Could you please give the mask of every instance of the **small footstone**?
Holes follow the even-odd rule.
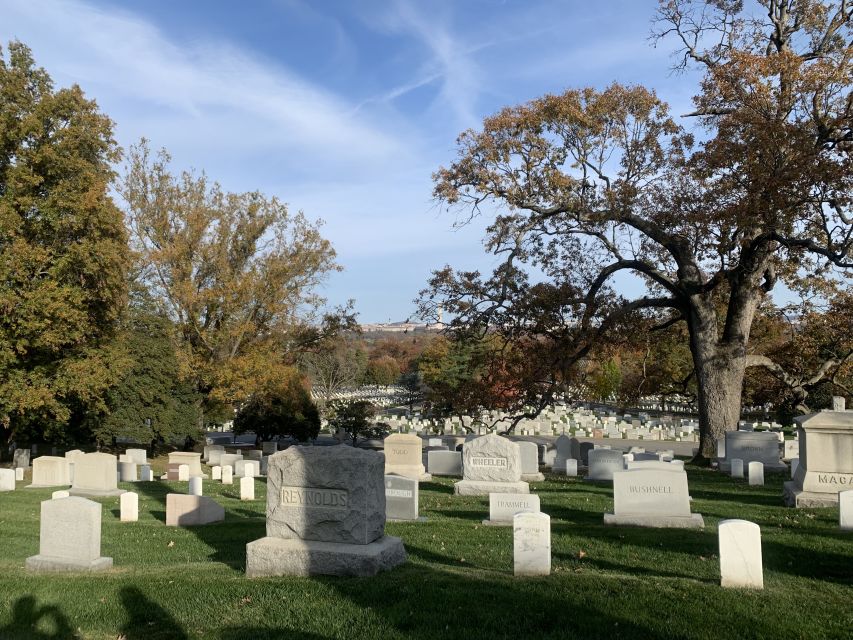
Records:
[[[120,495],[120,522],[138,522],[138,494],[132,492],[128,492]]]
[[[720,521],[718,529],[721,582],[721,586],[726,587],[763,589],[763,570],[760,527],[756,524],[745,520],[732,519]]]

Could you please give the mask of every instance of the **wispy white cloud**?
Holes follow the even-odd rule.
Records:
[[[362,162],[386,158],[398,153],[405,147],[395,135],[356,115],[345,101],[278,64],[221,41],[174,43],[150,23],[129,12],[116,10],[105,11],[76,0],[8,0],[3,6],[4,17],[0,32],[4,39],[19,37],[34,49],[38,62],[45,65],[53,75],[82,84],[90,94],[133,104],[138,116],[150,123],[160,119],[165,129],[180,121],[182,127],[197,128],[202,139],[208,136],[212,126],[229,122],[239,130],[242,139],[249,129],[255,133],[251,142],[262,146],[283,145],[297,155],[301,153],[328,154],[330,159]],[[219,132],[227,141],[228,129]]]

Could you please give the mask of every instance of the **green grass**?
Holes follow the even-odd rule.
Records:
[[[32,575],[24,571],[24,558],[38,553],[39,505],[52,491],[22,489],[0,495],[0,638],[117,638],[155,640],[169,638],[288,639],[355,638],[531,638],[777,638],[853,638],[853,534],[838,531],[838,509],[798,510],[781,507],[782,476],[769,475],[765,487],[751,487],[708,470],[689,469],[693,511],[703,514],[707,528],[695,531],[602,526],[603,513],[612,509],[611,489],[556,476],[532,485],[552,523],[552,576],[517,580],[512,574],[512,529],[479,525],[488,512],[488,498],[453,497],[451,479],[421,484],[421,513],[428,522],[387,524],[387,533],[403,538],[410,560],[403,566],[373,578],[244,578],[245,544],[264,535],[265,484],[258,479],[254,503],[239,502],[239,487],[205,481],[205,492],[225,506],[227,519],[222,524],[182,529],[164,527],[166,492],[186,492],[186,483],[122,484],[140,494],[140,521],[120,524],[117,498],[103,499],[102,555],[114,557],[114,570],[96,575]],[[760,592],[719,588],[716,527],[724,518],[745,518],[761,525],[766,589]]]

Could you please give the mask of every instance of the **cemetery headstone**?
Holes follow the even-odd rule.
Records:
[[[411,434],[392,434],[384,438],[385,475],[393,474],[412,478],[421,481],[428,481],[432,478],[425,471],[422,459],[423,440],[418,436]]]
[[[218,465],[211,468],[211,480],[220,480],[221,482],[222,476],[222,467]]]
[[[134,522],[138,521],[138,494],[131,492],[126,492],[120,496],[120,522]]]
[[[21,467],[16,467],[14,470],[14,476],[16,481],[23,481],[24,479],[24,475],[25,469]]]
[[[197,476],[188,479],[189,484],[188,488],[188,492],[190,495],[201,496],[203,495],[203,479]]]
[[[565,466],[565,475],[571,477],[576,477],[578,474],[578,460],[574,459],[567,459]]]
[[[224,521],[224,508],[209,497],[184,494],[178,494],[168,493],[167,497],[166,512],[166,526],[195,526]]]
[[[13,491],[16,487],[16,472],[12,469],[0,469],[0,491]]]
[[[178,464],[178,481],[185,482],[189,481],[190,477],[190,469],[189,465],[185,464]]]
[[[595,449],[594,443],[588,442],[582,442],[579,447],[580,451],[580,458],[582,466],[588,466],[588,456],[589,452]]]
[[[513,545],[514,575],[519,576],[538,576],[550,574],[551,556],[550,525],[550,517],[546,514],[540,513],[522,512],[515,515],[513,519]]]
[[[30,465],[30,449],[25,449],[19,448],[14,450],[13,457],[13,468],[28,468]]]
[[[738,458],[734,458],[730,460],[729,469],[730,467],[730,476],[733,478],[744,478],[744,461]]]
[[[136,448],[134,449],[127,449],[126,454],[130,459],[130,460],[138,465],[148,464],[147,457],[147,453],[145,449],[140,449]]]
[[[171,452],[168,460],[169,464],[187,465],[189,470],[189,476],[192,477],[194,476],[207,477],[202,471],[200,459],[201,459],[201,453],[187,452]]]
[[[849,489],[844,491],[839,492],[839,522],[841,530],[848,531],[853,531],[853,489]]]
[[[70,492],[72,496],[98,497],[115,496],[121,495],[125,491],[117,488],[117,460],[115,456],[104,453],[89,453],[77,456],[74,465],[74,480]]]
[[[46,456],[33,459],[32,468],[32,481],[29,487],[36,488],[44,487],[63,486],[70,485],[68,461],[64,457]]]
[[[721,586],[726,587],[763,589],[763,571],[760,529],[758,525],[749,521],[734,519],[720,521],[718,529],[720,569],[721,573]]]
[[[529,493],[529,484],[520,480],[521,474],[520,452],[517,444],[504,437],[493,434],[487,434],[471,441],[466,444],[463,451],[463,480],[454,484],[454,492],[458,495],[487,495],[492,492],[503,493]]]
[[[390,521],[410,521],[419,519],[419,488],[418,481],[408,477],[393,475],[386,475],[384,479],[385,487],[386,513],[386,519]]]
[[[406,554],[401,540],[384,534],[386,515],[384,476],[385,458],[381,453],[344,446],[324,447],[306,447],[296,446],[269,456],[267,483],[267,536],[247,544],[246,574],[250,577],[284,575],[337,575],[370,576],[405,562]]]
[[[221,467],[221,480],[223,485],[233,485],[233,468],[229,465],[225,465]]]
[[[462,453],[459,451],[436,451],[427,452],[427,464],[429,475],[442,476],[460,477],[463,475],[462,464]]]
[[[780,460],[780,450],[778,437],[773,433],[765,432],[728,431],[725,433],[726,443],[725,447],[726,457],[719,461],[719,469],[724,472],[730,472],[731,459],[741,459],[745,465],[754,461],[762,462],[766,471],[787,471],[787,466]]]
[[[42,501],[41,508],[39,554],[26,559],[25,567],[28,571],[39,572],[96,571],[109,569],[113,565],[112,558],[100,556],[101,536],[101,504],[81,497],[67,497],[62,499]]]
[[[255,481],[253,477],[248,476],[240,477],[240,499],[244,501],[251,501],[255,499]]]
[[[521,480],[527,482],[539,482],[544,481],[545,477],[539,470],[538,461],[538,447],[535,442],[523,441],[516,442],[519,448],[521,466]]]
[[[53,492],[51,498],[55,500],[56,499],[58,499],[70,497],[70,494],[68,490],[59,490]]]
[[[522,512],[540,512],[540,500],[538,495],[532,494],[515,494],[489,493],[489,520],[483,520],[483,524],[489,526],[512,526],[515,514]]]
[[[142,482],[149,482],[153,481],[153,472],[149,464],[145,464],[139,466],[140,480]]]
[[[676,471],[653,469],[636,469],[613,472],[614,506],[614,514],[604,514],[604,523],[608,525],[624,525],[663,528],[704,528],[704,522],[701,514],[691,514],[687,475],[683,470]]]
[[[749,485],[758,486],[763,486],[764,482],[764,468],[761,462],[754,461],[749,463],[748,468],[748,481]]]
[[[853,411],[822,411],[795,418],[800,446],[799,464],[792,480],[784,484],[784,501],[788,506],[805,507],[837,506],[839,492],[853,487]]]
[[[134,462],[118,462],[119,481],[124,482],[137,482],[137,464]]]
[[[617,450],[605,449],[596,449],[589,452],[588,456],[589,464],[589,469],[585,480],[592,481],[612,481],[614,472],[624,470],[624,461],[621,452]]]

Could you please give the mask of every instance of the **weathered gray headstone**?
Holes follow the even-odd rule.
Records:
[[[624,525],[663,528],[701,528],[705,526],[701,514],[691,514],[687,475],[683,470],[676,471],[655,469],[635,469],[626,471],[614,471],[613,476],[614,500],[614,514],[604,514],[604,523],[608,525]]]
[[[436,451],[427,452],[428,460],[428,471],[431,475],[459,477],[463,476],[462,461],[462,453],[458,451]]]
[[[112,558],[100,556],[101,532],[101,504],[79,497],[67,497],[61,499],[42,501],[41,506],[40,535],[39,554],[26,559],[26,570],[37,572],[97,571],[112,567]]]
[[[387,520],[419,520],[419,491],[418,481],[412,478],[394,475],[386,475],[384,479],[385,484],[386,516]]]
[[[614,472],[624,470],[624,462],[621,451],[608,449],[596,449],[588,453],[589,465],[589,469],[585,480],[594,481],[612,481]]]
[[[381,453],[344,446],[318,447],[296,446],[269,456],[267,484],[267,537],[248,543],[246,571],[248,577],[280,575],[342,575],[369,576],[402,563],[407,558],[401,540],[384,534],[386,508],[384,478],[385,458]]]
[[[454,484],[454,490],[457,495],[486,495],[493,492],[504,493],[529,493],[529,484],[520,480],[521,474],[520,452],[517,444],[504,437],[493,434],[487,434],[466,443],[463,452],[463,480]]]
[[[515,442],[519,448],[521,467],[521,480],[528,482],[539,482],[544,481],[545,477],[539,470],[538,461],[538,447],[535,442],[523,441]]]
[[[30,465],[30,450],[18,448],[14,450],[13,457],[13,468],[28,468]]]
[[[721,574],[721,586],[726,587],[763,589],[763,570],[760,527],[756,524],[745,520],[731,519],[720,521],[718,529],[720,566]]]
[[[549,575],[551,562],[550,518],[547,514],[527,512],[522,512],[515,515],[513,520],[514,576],[528,576]]]
[[[766,471],[787,471],[787,466],[780,460],[780,450],[778,437],[775,433],[764,432],[727,431],[725,435],[726,441],[726,458],[719,462],[719,467],[722,472],[729,472],[732,458],[742,459],[745,465],[753,461],[763,462]]]
[[[134,462],[119,462],[118,465],[119,481],[124,482],[137,482],[137,464]]]

